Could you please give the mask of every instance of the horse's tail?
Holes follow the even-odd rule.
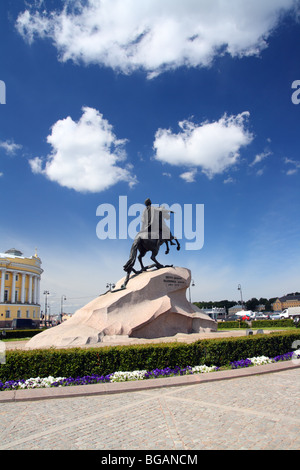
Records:
[[[131,248],[129,260],[127,262],[123,267],[124,271],[129,272],[132,270],[136,260],[138,247],[139,239],[138,240],[134,240],[134,241]]]

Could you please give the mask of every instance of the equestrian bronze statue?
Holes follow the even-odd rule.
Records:
[[[155,267],[158,269],[164,267],[164,266],[157,261],[156,257],[162,244],[166,244],[166,249],[165,254],[169,254],[169,241],[171,245],[177,244],[177,250],[180,250],[180,245],[177,239],[171,232],[165,221],[170,219],[170,213],[174,213],[161,207],[157,208],[152,206],[150,199],[146,199],[145,203],[146,207],[142,215],[141,230],[136,236],[131,248],[129,259],[123,268],[127,275],[123,287],[125,287],[129,280],[130,274],[133,273],[138,274],[150,268]],[[149,250],[151,253],[151,260],[155,263],[145,267],[143,264],[142,259]],[[134,269],[135,263],[137,256],[141,267],[140,272]],[[173,242],[174,239],[176,243]]]

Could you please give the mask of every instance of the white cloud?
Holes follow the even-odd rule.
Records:
[[[285,163],[291,165],[292,167],[288,170],[286,171],[286,175],[290,176],[296,174],[300,168],[300,161],[295,160],[287,158],[285,158]]]
[[[234,116],[227,116],[226,114],[216,122],[207,122],[197,125],[190,121],[183,121],[178,123],[181,130],[178,134],[174,134],[170,129],[160,129],[156,132],[154,144],[155,158],[162,162],[178,166],[187,166],[195,168],[200,167],[205,174],[211,179],[215,174],[221,173],[238,162],[240,148],[247,145],[252,141],[253,136],[245,127],[245,123],[249,115],[248,111]]]
[[[223,182],[224,184],[228,184],[235,183],[235,180],[230,176],[226,178]]]
[[[29,161],[33,173],[41,173],[51,180],[56,182],[62,186],[81,192],[100,192],[110,187],[120,181],[125,181],[130,185],[135,184],[135,178],[131,173],[129,166],[123,168],[118,165],[125,162],[126,158],[124,147],[126,140],[117,139],[110,124],[97,110],[84,106],[82,115],[78,122],[74,122],[70,116],[53,124],[51,134],[47,137],[47,141],[52,147],[52,153],[47,156],[44,168],[43,167],[44,162],[42,158],[37,157]]]
[[[289,170],[285,173],[289,176],[297,173],[299,171],[296,169],[291,169]]]
[[[22,148],[22,145],[16,144],[15,144],[13,140],[8,140],[6,141],[0,141],[0,148],[3,148],[8,155],[14,155],[17,151],[18,150]]]
[[[252,0],[248,2],[237,0],[219,0],[215,3],[204,0],[118,0],[75,0],[67,2],[61,11],[55,10],[48,12],[40,7],[32,6],[19,15],[16,25],[20,34],[30,42],[37,37],[50,38],[57,49],[62,61],[71,60],[87,64],[94,63],[111,67],[122,72],[129,73],[141,67],[147,71],[150,77],[156,76],[163,70],[176,68],[183,65],[194,67],[199,66],[209,66],[216,55],[227,52],[232,56],[258,55],[267,45],[267,39],[279,22],[281,13],[290,10],[295,4],[295,0]]]
[[[197,169],[193,169],[191,170],[183,173],[179,176],[187,182],[190,183],[195,182],[195,178],[197,171]]]
[[[253,166],[257,164],[258,163],[259,163],[266,158],[271,155],[271,153],[270,151],[266,151],[256,155],[253,161],[250,165],[251,166]]]

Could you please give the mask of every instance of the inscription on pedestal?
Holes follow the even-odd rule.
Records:
[[[164,283],[167,283],[167,286],[170,287],[179,288],[183,287],[187,285],[185,281],[180,277],[175,275],[166,275],[164,279],[163,280]]]

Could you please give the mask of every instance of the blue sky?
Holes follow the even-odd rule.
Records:
[[[246,2],[239,0],[213,2],[184,0],[138,2],[134,0],[80,1],[38,0],[33,2],[2,0],[0,7],[0,79],[6,84],[6,104],[0,104],[0,163],[1,203],[0,252],[15,247],[30,257],[37,249],[43,263],[42,290],[50,290],[51,313],[56,313],[62,294],[67,297],[66,310],[72,312],[105,290],[106,282],[117,282],[123,275],[123,265],[127,261],[132,239],[99,240],[95,230],[100,219],[96,214],[97,206],[111,203],[118,213],[119,196],[127,196],[128,207],[150,197],[153,203],[204,205],[204,246],[198,250],[186,250],[184,237],[180,253],[173,248],[167,257],[162,249],[158,258],[163,263],[184,266],[191,269],[195,285],[192,289],[192,300],[239,300],[238,284],[242,285],[244,299],[280,296],[300,289],[299,211],[300,199],[300,172],[299,139],[300,105],[292,103],[292,83],[300,78],[299,3],[291,0],[270,0]]]

